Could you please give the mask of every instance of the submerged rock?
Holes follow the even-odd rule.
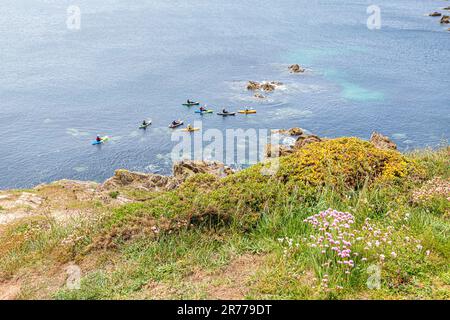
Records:
[[[397,145],[393,142],[391,141],[389,137],[383,135],[377,132],[373,132],[371,136],[370,141],[373,145],[379,149],[386,150],[395,150],[397,149]]]
[[[261,89],[267,92],[271,92],[275,90],[276,88],[276,86],[274,84],[270,83],[264,83],[261,85]]]
[[[289,69],[291,73],[301,73],[305,72],[305,69],[303,68],[298,64],[294,64],[290,66],[289,65]]]
[[[247,85],[247,90],[254,91],[258,90],[262,87],[261,86],[258,82],[253,81],[249,81]]]
[[[277,86],[279,86],[283,85],[283,83],[275,81],[273,81],[267,82],[267,81],[259,83],[260,82],[253,81],[249,81],[247,84],[247,90],[252,91],[256,91],[261,90],[265,92],[271,92],[275,90]]]

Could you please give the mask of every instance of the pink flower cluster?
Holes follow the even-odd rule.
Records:
[[[419,189],[414,191],[412,197],[414,202],[418,203],[432,198],[435,196],[439,196],[446,197],[450,202],[450,180],[448,179],[446,180],[438,177],[431,180],[426,183]]]
[[[328,261],[328,265],[334,262],[343,267],[345,273],[349,274],[351,269],[356,265],[352,257],[354,256],[358,256],[358,252],[352,252],[352,246],[355,240],[355,230],[351,230],[351,227],[355,220],[353,215],[349,213],[339,212],[333,209],[329,209],[312,216],[311,216],[303,221],[313,226],[319,232],[316,237],[315,235],[310,236],[309,246],[313,248],[319,248],[321,253]]]

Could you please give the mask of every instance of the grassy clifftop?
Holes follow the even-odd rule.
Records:
[[[376,298],[394,299],[409,298],[450,298],[449,149],[402,154],[396,151],[376,149],[371,143],[354,138],[339,138],[309,145],[290,155],[280,158],[279,166],[270,176],[265,173],[274,163],[262,163],[224,178],[206,174],[194,175],[172,191],[144,191],[127,187],[110,193],[112,199],[124,194],[133,202],[122,204],[91,198],[66,200],[60,211],[76,208],[80,212],[91,212],[62,222],[44,212],[6,224],[0,230],[0,290],[16,298],[96,299],[111,298],[260,298],[317,299]],[[82,275],[80,289],[67,288],[67,279],[74,268]],[[57,186],[39,188],[37,193],[49,197],[49,193],[65,195],[68,190]]]

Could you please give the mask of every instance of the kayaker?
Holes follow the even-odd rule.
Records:
[[[207,110],[205,107],[201,106],[200,109],[201,112],[203,112]]]
[[[188,131],[192,131],[193,129],[192,125],[190,124],[188,124],[187,129]]]
[[[228,112],[224,107],[222,111],[223,114],[227,114]]]
[[[97,142],[101,142],[102,140],[100,136],[98,135],[97,134],[96,140]]]
[[[191,102],[188,98],[187,103],[188,104],[192,104],[194,102]]]
[[[175,120],[172,122],[172,126],[173,124],[174,126],[179,124],[179,120]]]
[[[143,120],[143,121],[142,125],[145,126],[147,126],[148,122],[147,124],[146,120]]]

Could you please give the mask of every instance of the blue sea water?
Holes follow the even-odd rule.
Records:
[[[376,1],[348,0],[247,0],[173,0],[129,1],[107,0],[2,0],[0,20],[0,188],[23,188],[63,178],[101,181],[112,175],[117,168],[168,174],[171,169],[170,153],[174,145],[167,125],[175,118],[182,118],[188,123],[202,118],[180,104],[188,98],[199,100],[216,109],[225,106],[233,111],[247,105],[256,108],[258,115],[224,118],[214,115],[203,117],[203,129],[252,128],[260,129],[301,127],[321,136],[333,137],[346,135],[368,138],[374,129],[392,137],[402,150],[427,146],[435,147],[449,138],[450,83],[448,64],[450,56],[450,32],[434,18],[425,15],[449,4],[440,0],[380,0]],[[244,89],[248,80],[271,80],[284,82],[285,86],[260,102]],[[381,29],[372,31],[367,28],[367,6],[377,4],[381,11]],[[72,4],[81,9],[81,29],[72,31],[66,27],[67,9]],[[96,134],[112,136],[112,140],[100,148],[89,144]],[[308,68],[306,74],[294,75],[287,72],[287,65],[298,63]],[[136,129],[143,118],[153,118],[153,126],[145,131]]]

